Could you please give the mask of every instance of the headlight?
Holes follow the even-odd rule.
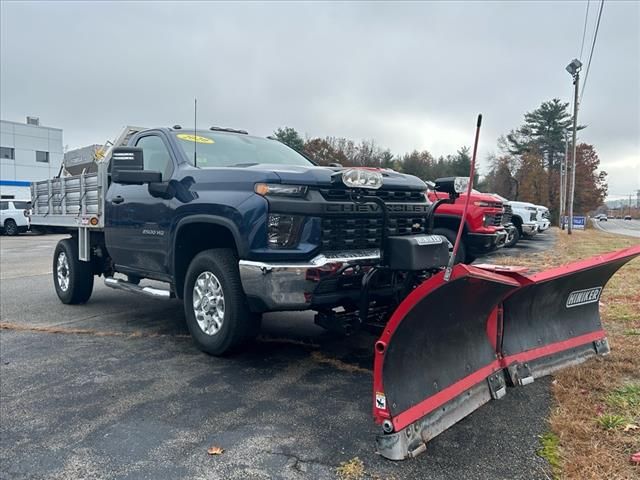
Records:
[[[289,248],[296,244],[300,227],[302,223],[303,217],[294,215],[271,214],[268,216],[267,235],[268,246],[272,248]]]
[[[378,189],[383,185],[383,177],[381,173],[375,170],[356,168],[351,168],[343,171],[341,175],[343,184],[350,188],[355,188]]]
[[[477,201],[473,203],[475,206],[484,207],[491,207],[493,206],[492,203],[484,201]]]
[[[264,196],[276,196],[299,197],[304,197],[307,191],[307,187],[300,185],[267,184],[263,183],[257,183],[254,188],[254,191],[258,194]]]
[[[469,177],[455,177],[454,182],[454,188],[457,193],[462,193],[467,191],[469,183]]]

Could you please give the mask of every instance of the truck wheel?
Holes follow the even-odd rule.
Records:
[[[233,251],[229,249],[211,249],[200,253],[192,260],[186,274],[183,299],[187,326],[198,347],[203,351],[212,355],[222,355],[258,333],[260,317],[249,311],[245,295],[241,285],[237,260]]]
[[[56,292],[60,300],[65,304],[82,304],[87,302],[92,294],[94,279],[90,262],[83,262],[78,259],[78,246],[76,241],[72,239],[65,239],[59,241],[54,252],[53,263],[53,278]]]
[[[18,234],[18,228],[16,222],[12,219],[8,219],[5,221],[4,230],[6,235],[10,236],[14,236]]]
[[[457,233],[452,230],[444,228],[435,228],[432,234],[441,235],[447,238],[452,245],[454,245],[456,239]],[[462,238],[455,259],[455,263],[465,263],[465,261],[468,261],[464,241]]]
[[[505,245],[506,249],[512,247],[516,245],[520,238],[520,232],[518,228],[513,228],[512,230],[511,228],[511,233],[508,238],[507,242]]]

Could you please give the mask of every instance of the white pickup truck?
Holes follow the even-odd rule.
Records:
[[[541,233],[547,230],[550,226],[550,215],[549,210],[547,207],[540,205],[534,205],[537,209],[537,215],[538,233]]]
[[[511,206],[512,212],[512,217],[511,221],[518,230],[520,236],[534,236],[538,231],[538,209],[533,203],[514,201],[510,201],[507,203]]]

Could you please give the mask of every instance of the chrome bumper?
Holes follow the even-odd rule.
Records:
[[[268,263],[243,260],[239,260],[239,270],[243,288],[250,301],[260,304],[262,310],[270,311],[287,310],[305,310],[311,307],[314,291],[320,282],[357,272],[360,266],[369,266],[378,264],[380,260],[380,253],[378,249],[321,254],[304,263]]]
[[[535,235],[537,232],[538,226],[537,222],[533,222],[535,223],[523,223],[521,226],[523,234],[530,236]]]
[[[508,237],[508,233],[506,229],[501,231],[497,232],[497,235],[496,248],[500,248],[505,246]]]
[[[545,219],[541,221],[538,221],[538,231],[542,232],[543,231],[547,230],[550,226],[550,221],[546,219]]]

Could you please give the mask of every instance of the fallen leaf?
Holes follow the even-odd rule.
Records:
[[[602,415],[604,413],[605,409],[604,405],[601,404],[596,406],[596,411],[597,415]]]
[[[640,429],[640,426],[639,426],[635,424],[628,424],[624,427],[623,431],[626,432],[633,430],[637,430]]]
[[[218,446],[210,446],[212,447],[208,448],[207,453],[210,455],[221,455],[223,452],[224,454],[224,449]]]
[[[631,455],[630,459],[631,463],[640,464],[640,451],[637,452]]]

